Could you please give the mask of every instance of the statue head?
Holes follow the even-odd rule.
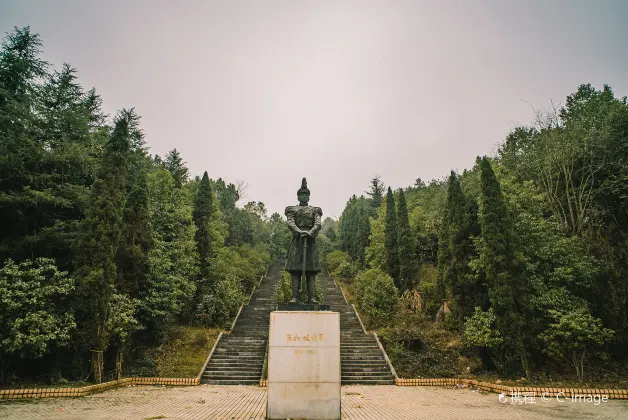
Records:
[[[298,199],[300,204],[305,204],[309,203],[310,191],[307,187],[307,182],[305,176],[302,180],[301,188],[297,191],[297,193]]]

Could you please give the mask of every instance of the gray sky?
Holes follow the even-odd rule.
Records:
[[[0,32],[4,33],[16,26],[28,25],[44,39],[44,58],[59,68],[64,60],[77,68],[80,81],[86,87],[94,86],[103,98],[105,111],[113,115],[120,108],[137,107],[151,152],[161,155],[176,146],[194,176],[207,170],[211,178],[242,179],[249,184],[247,200],[263,201],[272,213],[295,203],[302,176],[308,177],[312,205],[322,206],[324,215],[338,218],[348,198],[365,190],[372,175],[380,174],[387,185],[397,188],[413,184],[417,176],[427,181],[472,166],[476,155],[490,154],[513,126],[532,121],[531,105],[538,108],[562,100],[582,83],[610,84],[617,96],[627,95],[628,1],[334,1],[330,0],[308,1],[52,1],[0,0]]]

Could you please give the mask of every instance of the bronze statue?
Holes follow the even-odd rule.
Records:
[[[291,274],[292,296],[290,303],[299,303],[301,276],[305,277],[307,283],[308,303],[314,304],[318,303],[315,298],[315,283],[316,275],[321,269],[316,241],[316,236],[321,228],[322,208],[308,206],[310,192],[307,186],[306,178],[303,178],[301,187],[297,192],[299,205],[286,207],[285,214],[287,218],[287,223],[293,235],[288,251],[285,270]]]

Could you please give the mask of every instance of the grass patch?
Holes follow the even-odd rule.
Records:
[[[160,377],[193,377],[197,376],[214,344],[220,330],[211,328],[206,328],[195,326],[179,326],[169,336],[167,340],[159,348],[155,356],[155,360],[157,372]]]

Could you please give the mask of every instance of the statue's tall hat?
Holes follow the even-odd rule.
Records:
[[[307,187],[307,182],[305,177],[303,177],[301,185],[301,188],[297,191],[297,195],[304,193],[310,195],[310,191]]]

